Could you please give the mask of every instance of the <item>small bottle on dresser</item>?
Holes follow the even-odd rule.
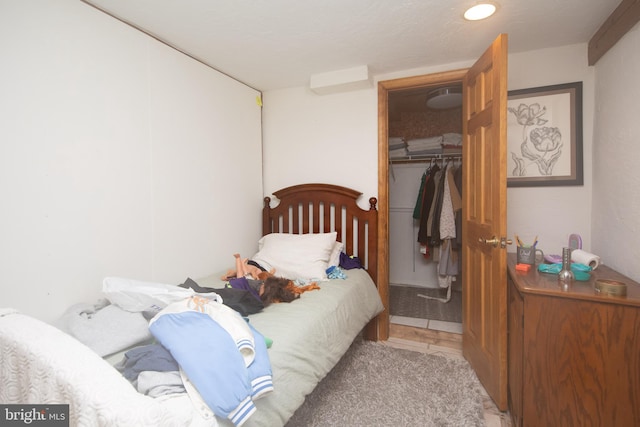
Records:
[[[565,246],[562,253],[562,268],[558,275],[558,279],[559,283],[563,290],[568,290],[570,286],[573,282],[575,277],[571,269],[571,248]]]

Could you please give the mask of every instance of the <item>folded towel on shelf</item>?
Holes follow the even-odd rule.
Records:
[[[462,135],[458,133],[444,133],[443,136],[443,144],[446,145],[461,145],[462,143]]]
[[[416,151],[420,150],[440,148],[443,140],[441,135],[436,137],[424,138],[416,139],[412,139],[407,141],[407,147],[408,151]]]
[[[407,140],[407,144],[409,147],[414,146],[436,146],[441,144],[443,140],[443,136],[436,136],[434,137],[420,138],[416,138]]]
[[[389,157],[392,158],[400,158],[405,157],[407,156],[407,152],[406,148],[403,147],[398,149],[392,150],[389,151]]]
[[[462,146],[443,146],[441,153],[444,155],[461,155],[462,153]]]
[[[402,147],[405,147],[405,143],[404,138],[400,137],[389,137],[388,141],[389,149],[394,149]]]

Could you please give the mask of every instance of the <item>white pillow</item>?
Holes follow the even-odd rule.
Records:
[[[334,266],[338,266],[340,262],[340,254],[344,248],[344,244],[342,242],[336,241],[334,244],[330,257],[328,264],[328,268]]]
[[[275,275],[293,280],[301,280],[305,281],[326,279],[326,271],[332,251],[336,242],[337,232],[309,234],[272,233],[262,237],[258,243],[259,251],[252,259],[266,269],[275,269]]]

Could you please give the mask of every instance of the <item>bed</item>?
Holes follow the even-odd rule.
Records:
[[[266,196],[263,211],[263,236],[304,235],[324,235],[335,232],[335,240],[341,244],[343,252],[360,260],[363,268],[339,269],[346,278],[328,279],[317,282],[321,289],[303,293],[299,299],[289,303],[271,304],[259,312],[248,316],[250,324],[273,342],[268,351],[272,371],[274,391],[255,401],[256,411],[242,426],[283,426],[324,376],[332,369],[360,333],[369,339],[376,339],[375,318],[383,309],[375,284],[377,276],[377,215],[375,198],[369,199],[370,209],[362,209],[355,203],[362,194],[346,187],[324,184],[303,184],[276,191],[274,201]],[[0,403],[41,404],[69,404],[71,425],[92,426],[122,426],[233,425],[228,419],[203,417],[186,393],[152,398],[139,393],[112,365],[113,357],[104,358],[73,337],[50,325],[5,307],[0,312]],[[218,288],[225,286],[218,274],[195,280],[200,286]]]

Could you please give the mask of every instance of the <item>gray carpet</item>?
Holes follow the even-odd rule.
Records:
[[[416,318],[438,320],[451,322],[462,323],[462,292],[454,289],[451,294],[451,298],[449,302],[445,303],[439,301],[426,299],[416,295],[423,294],[440,298],[446,298],[446,289],[434,289],[406,286],[390,285],[390,314],[400,316]]]
[[[474,372],[466,361],[393,348],[378,343],[370,342],[358,338],[333,370],[321,382],[289,421],[285,427],[317,427],[338,426],[343,427],[376,426],[467,427],[484,426],[483,405],[479,382]]]

